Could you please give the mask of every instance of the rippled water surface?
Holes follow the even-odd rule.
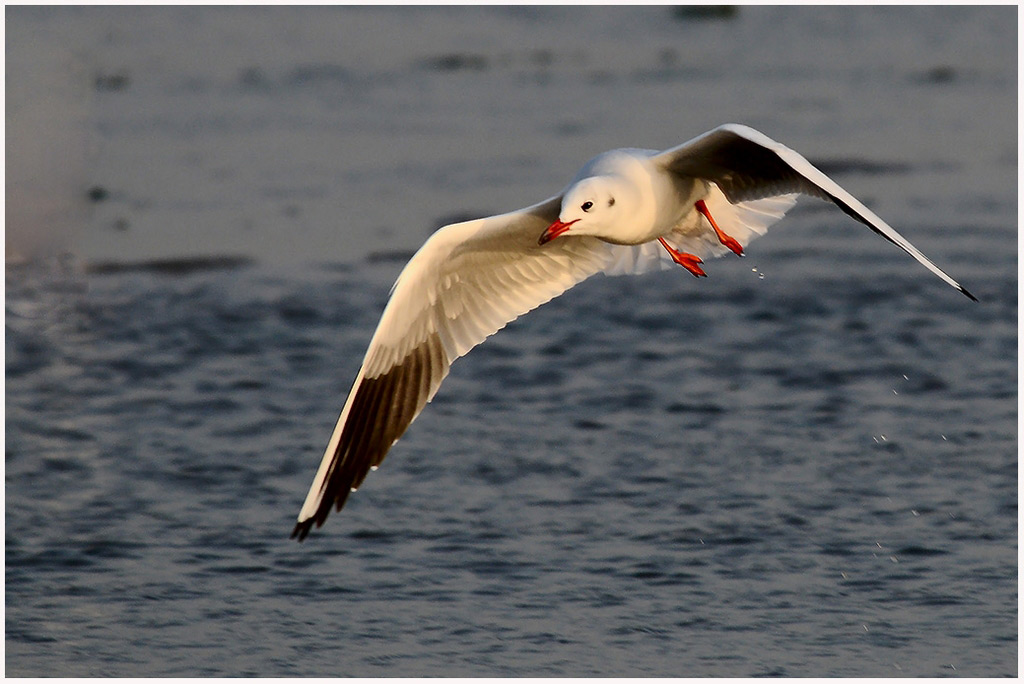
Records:
[[[30,223],[10,226],[6,277],[6,670],[9,675],[225,676],[246,675],[996,676],[1017,674],[1017,442],[1016,17],[1013,8],[741,9],[719,14],[659,9],[257,10],[8,9],[8,137],[22,132],[10,85],[33,75],[37,46],[64,47],[89,91],[85,104],[55,110],[84,132],[81,178],[56,177],[49,195],[6,190]],[[287,537],[390,287],[406,258],[435,227],[456,217],[521,207],[556,192],[587,156],[619,144],[667,148],[726,120],[742,120],[803,151],[982,299],[973,304],[839,211],[806,200],[741,259],[714,260],[701,281],[680,270],[633,278],[596,277],[513,324],[456,364],[438,395],[344,510],[300,545]],[[81,181],[89,214],[64,207],[60,231],[39,204]],[[72,256],[33,257],[40,245],[58,245]],[[8,154],[8,179],[25,168]]]

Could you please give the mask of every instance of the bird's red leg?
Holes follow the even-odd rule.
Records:
[[[674,262],[684,267],[696,277],[707,276],[706,272],[698,265],[703,263],[701,259],[695,255],[681,252],[670,246],[664,239],[659,237],[658,239],[661,244],[671,256]]]
[[[714,230],[720,242],[737,255],[743,257],[743,248],[738,241],[725,233],[720,229],[708,210],[704,200],[698,200],[695,204],[695,208],[706,217]]]

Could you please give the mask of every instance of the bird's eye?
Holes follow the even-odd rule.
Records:
[[[593,206],[593,202],[589,201],[585,201],[581,206],[581,208],[584,212],[588,212]]]

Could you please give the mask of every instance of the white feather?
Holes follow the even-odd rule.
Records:
[[[708,193],[704,198],[708,211],[721,229],[745,247],[755,238],[765,234],[769,226],[781,219],[790,208],[795,205],[798,195],[788,194],[732,204],[714,183],[708,183]],[[709,227],[706,218],[698,212],[692,212],[682,224],[667,237],[668,241],[681,251],[693,254],[704,259],[731,254],[730,250],[720,242],[715,234]]]

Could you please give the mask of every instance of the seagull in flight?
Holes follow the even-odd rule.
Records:
[[[706,277],[703,258],[743,253],[744,246],[782,217],[801,193],[832,202],[851,217],[909,254],[934,274],[972,300],[977,299],[868,208],[796,152],[748,126],[728,123],[669,150],[618,149],[603,153],[585,164],[562,192],[539,203],[514,212],[448,225],[435,232],[409,261],[397,279],[290,536],[301,541],[359,487],[435,394],[453,362],[517,317],[554,298],[594,274],[636,274],[677,265],[697,277]]]

